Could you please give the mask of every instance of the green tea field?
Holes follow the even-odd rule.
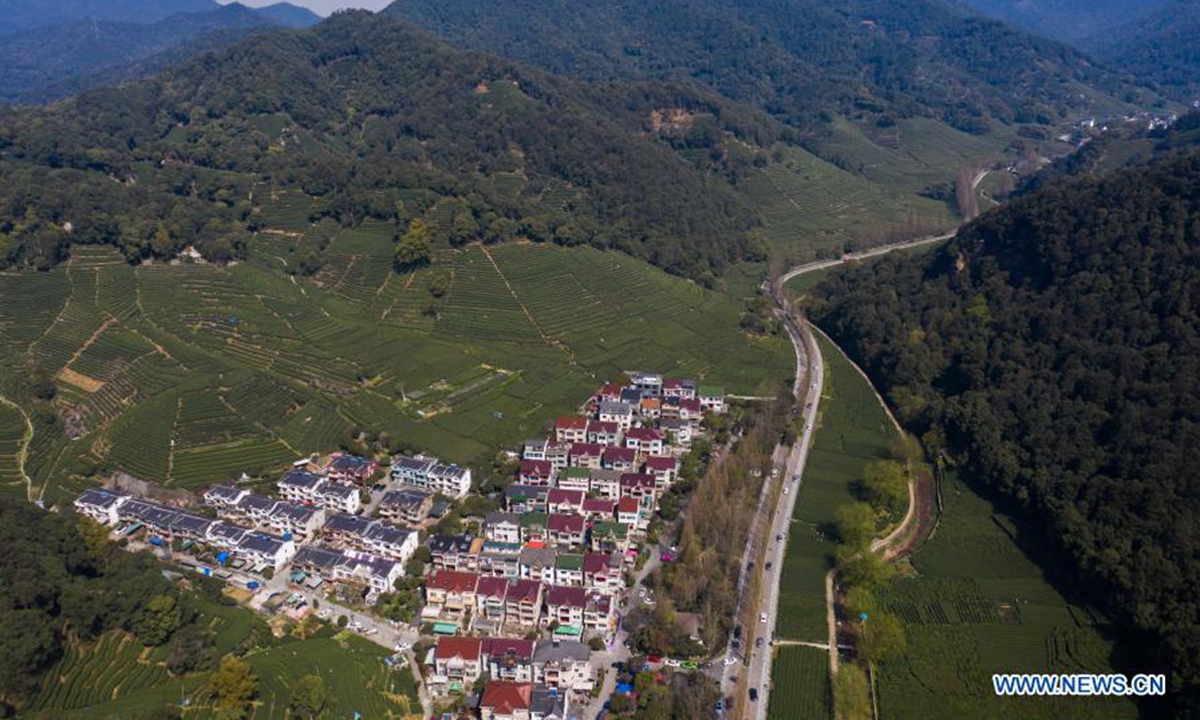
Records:
[[[542,430],[556,414],[568,411],[602,381],[624,370],[643,368],[690,375],[747,394],[780,387],[792,371],[792,354],[783,339],[756,340],[738,331],[742,299],[703,289],[617,252],[522,244],[437,250],[432,266],[401,275],[391,270],[392,237],[386,226],[368,223],[347,232],[287,220],[296,209],[275,205],[266,219],[278,231],[253,237],[251,259],[225,267],[203,264],[128,264],[106,247],[76,247],[69,262],[47,273],[5,273],[0,280],[0,361],[20,378],[34,365],[57,385],[56,418],[36,426],[25,469],[48,502],[59,502],[80,489],[85,474],[109,468],[178,487],[198,487],[239,476],[271,474],[301,455],[335,449],[350,429],[386,434],[393,442],[458,461],[485,464],[499,447]],[[311,234],[329,233],[326,263],[311,279],[285,273]],[[0,415],[0,481],[12,480],[14,417]],[[8,395],[28,401],[29,385],[18,383]],[[429,290],[434,278],[442,285],[437,296]]]
[[[776,647],[772,668],[772,689],[768,714],[768,720],[828,720],[833,717],[828,654],[820,649],[806,646],[785,645]]]
[[[153,717],[166,706],[184,706],[186,718],[215,718],[207,688],[208,673],[196,673],[177,678],[170,677],[162,663],[161,651],[144,648],[130,636],[111,632],[89,647],[73,647],[49,674],[44,688],[32,698],[26,713],[33,718]],[[328,694],[329,717],[348,717],[403,718],[421,715],[415,682],[408,668],[392,670],[384,664],[385,650],[355,635],[284,641],[278,645],[250,652],[245,657],[258,681],[253,718],[286,719],[291,696],[290,683],[307,674],[319,674],[324,679]]]
[[[906,625],[907,649],[900,659],[882,664],[877,675],[881,718],[1018,718],[1022,720],[1084,718],[1137,718],[1135,704],[1118,698],[996,698],[990,676],[999,672],[1101,673],[1111,671],[1112,644],[1105,636],[1104,621],[1087,608],[1072,604],[1050,584],[1043,571],[1021,550],[1022,529],[962,480],[950,475],[943,486],[944,512],[934,536],[912,557],[912,571],[893,581],[879,599]]]
[[[779,160],[747,180],[743,188],[764,218],[764,234],[775,253],[793,262],[813,259],[820,252],[840,252],[854,240],[877,239],[895,231],[910,234],[937,230],[954,224],[950,205],[907,192],[887,189],[861,174],[843,169],[798,148],[788,148]]]

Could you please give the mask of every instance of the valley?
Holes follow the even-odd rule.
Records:
[[[1190,718],[1200,694],[1200,611],[1191,599],[1196,493],[1199,114],[1186,37],[1200,15],[1193,0],[1064,2],[1054,7],[996,0],[600,0],[406,0],[318,17],[310,0],[254,8],[206,0],[16,0],[0,23],[0,542],[0,716],[51,718],[434,718],[462,720],[882,720],[909,718]],[[1158,683],[1150,697],[1006,697],[992,680],[1011,672],[1069,679],[1141,673]]]

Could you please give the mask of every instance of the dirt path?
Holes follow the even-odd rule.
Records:
[[[555,347],[563,351],[569,358],[574,359],[574,352],[565,344],[548,336],[539,325],[525,304],[520,298],[504,273],[494,259],[487,247],[480,245],[481,250],[491,263],[523,313],[542,339],[548,346]]]
[[[13,409],[21,415],[25,425],[25,430],[21,447],[17,455],[18,469],[27,486],[27,501],[34,502],[38,499],[35,497],[33,480],[28,474],[25,467],[28,456],[28,452],[34,436],[34,428],[28,415],[22,407],[4,396],[0,396],[0,403]]]

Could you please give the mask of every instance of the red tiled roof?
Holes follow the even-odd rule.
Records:
[[[585,522],[583,517],[579,515],[574,515],[557,513],[550,515],[547,525],[548,530],[560,532],[583,532]]]
[[[668,456],[649,456],[646,461],[647,468],[655,470],[673,470],[677,468],[677,462],[676,458]]]
[[[541,586],[539,582],[526,579],[520,579],[509,583],[506,600],[532,602],[537,601]]]
[[[620,480],[621,487],[654,487],[656,484],[656,479],[653,475],[644,473],[622,473]]]
[[[574,457],[587,456],[592,457],[600,455],[607,446],[597,443],[572,443],[570,450],[570,455]]]
[[[569,504],[580,505],[586,499],[586,493],[582,490],[572,490],[564,488],[552,488],[548,494],[547,501],[550,504]]]
[[[545,476],[549,476],[552,472],[553,467],[550,461],[542,460],[522,460],[520,463],[520,475]]]
[[[551,586],[547,593],[546,600],[547,606],[585,607],[587,600],[587,593],[582,587],[562,586]]]
[[[510,715],[517,710],[529,710],[533,685],[529,683],[521,683],[493,680],[486,683],[480,706],[491,708],[495,714]]]
[[[483,652],[491,658],[496,658],[500,656],[510,656],[519,660],[531,661],[534,649],[534,641],[512,638],[484,638],[482,642]]]
[[[435,589],[450,592],[464,592],[474,590],[479,579],[478,574],[458,571],[435,570],[429,577],[426,584],[427,589]]]
[[[501,577],[486,576],[480,578],[475,591],[477,595],[484,597],[497,597],[502,599],[506,596],[508,585],[508,579]]]
[[[612,567],[612,555],[607,553],[585,553],[583,560],[583,569],[586,574],[592,574],[605,571]]]
[[[480,639],[466,637],[448,636],[439,638],[437,642],[435,659],[446,660],[458,657],[466,659],[480,659],[482,643]]]
[[[578,416],[566,416],[557,418],[556,423],[556,429],[574,429],[581,430],[586,429],[588,420],[586,418]]]
[[[586,498],[583,503],[583,511],[591,513],[591,512],[612,513],[616,504],[612,500],[600,498]]]
[[[639,427],[630,429],[626,434],[626,439],[635,439],[640,441],[649,440],[659,440],[663,439],[664,435],[661,431],[653,428]]]

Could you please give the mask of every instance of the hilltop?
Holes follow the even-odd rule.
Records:
[[[282,4],[256,10],[235,3],[202,12],[181,12],[153,22],[82,19],[70,23],[33,28],[7,38],[0,48],[0,102],[42,102],[59,98],[86,88],[141,77],[205,50],[231,44],[253,29],[269,27],[308,27],[321,19],[307,11]]]
[[[239,257],[258,199],[247,185],[260,180],[313,197],[312,220],[330,216],[349,226],[370,217],[394,223],[399,234],[415,221],[432,228],[434,241],[530,239],[618,248],[675,272],[711,281],[729,262],[761,252],[750,238],[756,215],[723,177],[749,165],[757,145],[773,141],[775,124],[701,90],[651,83],[594,86],[444,45],[399,22],[356,11],[340,14],[307,32],[260,32],[254,38],[185,63],[141,83],[90,91],[46,109],[12,110],[0,116],[0,174],[6,178],[8,216],[2,218],[10,264],[53,264],[70,241],[115,243],[131,258],[168,257],[192,243],[213,259]],[[435,210],[449,212],[455,228],[432,217]]]
[[[810,0],[728,2],[724,0],[607,0],[587,4],[562,0],[502,0],[482,4],[471,0],[399,0],[383,11],[421,25],[459,46],[480,49],[562,73],[597,79],[631,78],[684,79],[711,87],[731,98],[759,106],[791,122],[807,127],[833,113],[870,122],[889,123],[900,117],[931,117],[972,133],[985,133],[996,125],[1017,122],[1049,123],[1075,112],[1123,104],[1111,94],[1138,93],[1078,51],[982,17],[956,4],[915,0],[856,0],[834,4]]]

